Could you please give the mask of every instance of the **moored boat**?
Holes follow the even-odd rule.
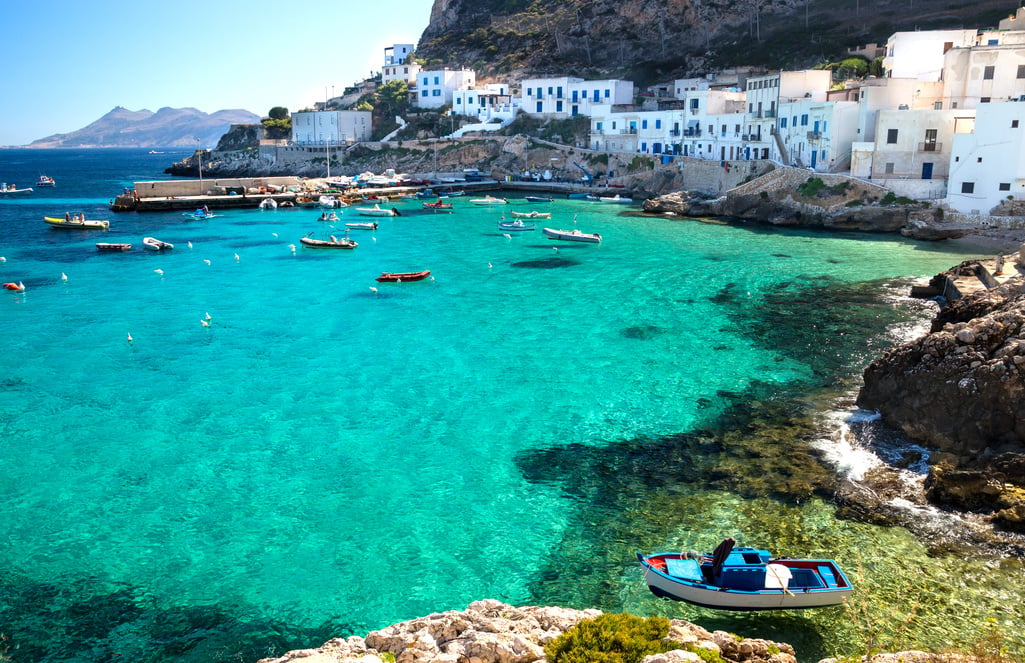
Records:
[[[162,241],[154,237],[143,237],[143,247],[148,250],[157,251],[169,250],[174,248],[173,243]]]
[[[575,229],[570,231],[548,228],[544,228],[543,232],[548,238],[561,240],[581,242],[594,243],[600,243],[602,239],[601,235],[597,233],[584,233]]]
[[[599,202],[605,203],[620,204],[633,204],[633,199],[629,197],[625,197],[618,194],[614,196],[608,197],[609,196],[598,197]]]
[[[346,223],[345,227],[349,229],[371,230],[375,230],[379,227],[377,222],[355,222],[353,223]]]
[[[105,230],[109,228],[109,221],[105,220],[90,220],[85,218],[84,214],[78,214],[74,215],[69,215],[64,218],[50,217],[44,217],[44,221],[52,227],[62,229],[92,229]]]
[[[513,211],[510,215],[514,218],[521,219],[551,219],[551,212],[540,212],[536,211],[524,212]]]
[[[0,186],[0,195],[10,195],[30,193],[34,190],[30,187],[18,189],[14,184],[1,183]]]
[[[40,174],[39,178],[35,184],[36,187],[55,187],[55,180],[51,177],[44,174]]]
[[[333,235],[327,240],[314,239],[308,235],[300,239],[300,243],[309,248],[326,249],[353,249],[357,247],[358,243],[347,238],[338,238]]]
[[[542,203],[553,202],[553,197],[535,196],[531,196],[529,195],[525,197],[525,201],[529,203]]]
[[[535,224],[526,224],[519,220],[512,222],[498,222],[498,230],[509,231],[532,231],[536,228]]]
[[[422,202],[422,208],[424,209],[436,211],[452,211],[454,206],[450,203],[445,203],[439,200],[435,202]]]
[[[193,212],[183,213],[183,216],[195,220],[206,220],[214,218],[218,216],[205,208],[198,208]]]
[[[99,251],[112,252],[121,252],[130,250],[132,248],[132,244],[128,243],[119,243],[97,242],[96,247]]]
[[[259,207],[262,210],[276,210],[278,205],[276,201],[272,198],[266,198],[260,202]]]
[[[830,559],[773,559],[768,551],[751,548],[734,548],[735,540],[727,537],[712,553],[700,554],[696,552],[669,552],[646,555],[638,552],[637,557],[643,569],[646,582],[654,595],[708,608],[736,611],[778,610],[815,608],[841,604],[853,591],[852,585],[837,563]]]
[[[381,217],[386,217],[399,216],[399,212],[394,208],[389,209],[387,208],[382,208],[376,204],[371,208],[360,207],[356,208],[357,213],[362,216]]]
[[[425,270],[418,272],[384,272],[375,279],[379,282],[406,282],[423,280],[430,276],[430,270]]]
[[[499,198],[488,195],[483,198],[471,199],[470,202],[477,205],[503,205],[509,202],[504,198]]]

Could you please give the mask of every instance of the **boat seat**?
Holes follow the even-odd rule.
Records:
[[[831,567],[824,565],[817,566],[817,568],[820,575],[824,581],[827,587],[834,588],[838,587],[836,579]]]
[[[704,582],[704,578],[698,561],[690,559],[678,559],[670,558],[666,559],[667,573],[668,575],[695,582]]]

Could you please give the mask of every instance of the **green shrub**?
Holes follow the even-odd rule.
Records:
[[[655,163],[653,159],[641,156],[634,156],[627,168],[627,172],[634,172],[643,168],[654,169]]]
[[[545,654],[549,663],[638,663],[646,656],[682,648],[682,644],[663,640],[668,634],[670,621],[661,617],[644,618],[622,613],[602,615],[596,618],[582,621],[545,646]]]
[[[807,181],[801,184],[797,188],[797,190],[800,195],[806,197],[811,197],[815,196],[825,188],[826,186],[822,179],[817,177],[810,177]]]
[[[858,199],[854,199],[849,201],[844,205],[847,207],[854,207],[863,206],[863,202]]]
[[[891,191],[886,193],[880,201],[880,205],[885,205],[883,206],[892,205],[897,201],[897,196]]]

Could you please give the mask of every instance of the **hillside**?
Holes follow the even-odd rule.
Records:
[[[83,128],[66,134],[57,134],[34,141],[27,147],[38,148],[104,147],[186,147],[195,148],[198,139],[203,146],[215,145],[220,137],[228,131],[232,124],[258,123],[260,119],[256,114],[243,110],[222,110],[208,114],[193,108],[161,108],[155,113],[147,109],[133,111],[120,107],[116,107],[102,117]]]
[[[497,75],[572,75],[590,78],[609,76],[625,77],[642,85],[679,76],[702,74],[729,65],[762,65],[772,68],[802,68],[838,58],[846,49],[871,42],[882,43],[895,31],[992,26],[1016,10],[1016,4],[1007,0],[978,0],[972,3],[875,0],[573,0],[434,0],[430,23],[421,38],[416,54],[429,66],[465,66],[474,68],[482,79]]]

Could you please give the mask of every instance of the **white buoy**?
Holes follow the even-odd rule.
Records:
[[[65,282],[67,282],[68,278],[66,274],[67,273],[62,272],[61,275],[61,280]]]
[[[201,318],[200,322],[204,327],[208,327],[210,326],[208,320],[202,319]]]
[[[278,237],[278,233],[274,232],[276,233],[272,233],[272,234],[275,238]]]
[[[191,241],[188,241],[187,244],[188,248],[192,249],[193,247],[193,245]]]
[[[376,287],[372,286],[369,287],[369,288],[374,294],[378,293],[378,289]]]
[[[204,259],[204,263],[208,265],[212,264],[210,263],[212,262],[208,259]]]
[[[165,272],[161,269],[157,268],[158,269],[154,269],[154,273],[155,273],[162,276],[164,273]]]
[[[127,335],[127,342],[131,343],[134,340],[130,332]]]
[[[240,257],[238,253],[235,253],[234,255],[234,259],[237,263],[238,262],[240,261]]]
[[[493,266],[491,262],[489,262],[487,266],[488,266],[489,269],[493,268]]]
[[[6,257],[2,256],[0,256],[0,263],[4,263],[7,261]]]
[[[205,314],[205,320],[209,321],[211,318],[210,314],[207,311]]]

